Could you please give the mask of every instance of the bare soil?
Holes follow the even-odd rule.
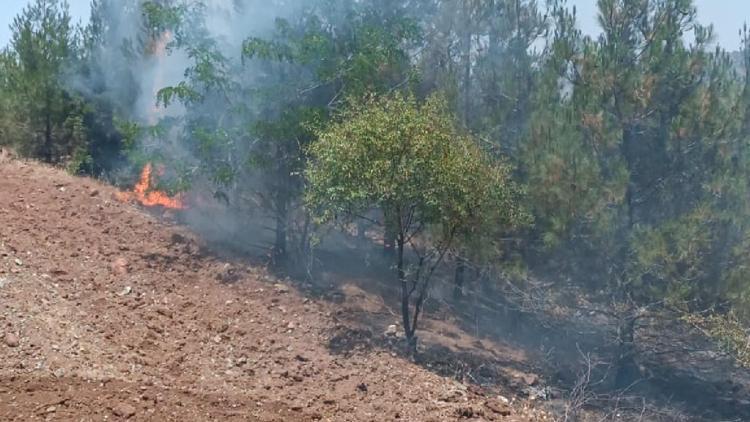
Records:
[[[345,305],[351,302],[380,309],[379,299],[353,285],[343,289],[344,302],[320,299],[272,277],[265,269],[219,260],[193,234],[173,222],[170,215],[113,200],[115,189],[93,180],[73,177],[60,170],[32,163],[0,159],[0,421],[53,420],[137,420],[174,421],[243,420],[266,421],[438,421],[463,420],[534,421],[553,420],[549,414],[511,396],[509,405],[499,395],[438,375],[442,372],[417,365],[386,347],[356,347],[358,332]],[[455,348],[472,340],[450,333],[455,327],[436,322],[426,325],[425,338],[453,338]],[[478,342],[490,357],[514,353]],[[379,326],[387,326],[396,317],[385,314]],[[383,337],[382,332],[368,332],[367,336]]]

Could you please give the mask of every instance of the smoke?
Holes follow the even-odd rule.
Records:
[[[243,43],[249,38],[272,39],[276,33],[279,19],[294,19],[305,8],[313,7],[313,2],[301,0],[179,0],[173,1],[99,0],[93,5],[89,31],[97,36],[89,41],[91,50],[88,71],[71,76],[70,83],[74,89],[88,97],[99,97],[114,105],[118,115],[146,130],[137,143],[135,154],[141,158],[136,167],[142,166],[143,157],[159,157],[167,166],[166,178],[181,180],[189,178],[188,210],[182,213],[185,222],[209,240],[233,243],[247,243],[244,239],[255,239],[254,246],[271,244],[270,230],[261,228],[270,226],[268,205],[252,193],[262,191],[267,176],[262,169],[252,169],[246,164],[248,153],[255,141],[247,131],[257,120],[269,117],[266,105],[258,91],[268,88],[269,81],[277,77],[256,61],[242,58]],[[224,157],[201,149],[196,131],[200,125],[216,132],[207,135],[221,138],[217,142],[232,143],[232,147],[223,149]],[[174,96],[165,101],[159,94],[162,89],[189,87],[202,91],[200,100],[192,101]],[[206,167],[221,168],[226,164],[235,171],[232,182],[221,184],[204,171]],[[235,116],[239,107],[245,107],[241,120]],[[131,168],[128,173],[137,173],[141,168]]]
[[[286,18],[302,8],[303,1],[214,0],[186,0],[151,2],[139,0],[100,0],[94,2],[89,27],[95,27],[97,39],[88,40],[91,50],[87,72],[70,76],[68,84],[76,91],[88,96],[103,96],[116,105],[120,114],[145,125],[152,125],[165,117],[181,117],[185,110],[175,102],[157,111],[157,92],[165,87],[174,86],[186,80],[186,70],[195,64],[195,60],[181,43],[197,34],[214,41],[216,49],[234,66],[240,65],[242,42],[249,37],[262,37],[272,33],[277,18]],[[154,5],[184,12],[180,39],[172,32],[174,28],[152,28],[146,5]]]

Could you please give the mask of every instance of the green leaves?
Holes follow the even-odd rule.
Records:
[[[180,81],[176,86],[164,87],[158,91],[156,100],[157,106],[161,105],[165,108],[169,107],[176,100],[186,104],[197,103],[203,98],[202,95],[184,81]]]
[[[356,215],[375,206],[387,214],[396,216],[405,232],[419,231],[432,226],[445,242],[459,231],[485,218],[496,217],[495,223],[511,226],[525,222],[514,197],[507,166],[490,161],[473,140],[460,132],[455,126],[444,99],[435,95],[420,105],[415,98],[396,95],[381,98],[371,97],[352,105],[339,116],[339,121],[319,134],[319,139],[310,148],[312,163],[306,174],[308,182],[307,203],[323,221],[339,216]]]

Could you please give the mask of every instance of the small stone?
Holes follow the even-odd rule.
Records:
[[[361,392],[367,392],[368,390],[368,388],[367,384],[363,383],[361,383],[357,386],[357,390]]]
[[[129,295],[132,291],[132,287],[130,286],[126,286],[122,291],[118,293],[118,296],[124,296]]]
[[[278,283],[274,285],[276,292],[284,294],[289,292],[289,288],[282,284]]]
[[[217,336],[213,337],[213,341],[218,344],[221,343],[222,339],[220,335],[215,335]]]
[[[56,410],[56,406],[50,406],[45,409],[46,413],[54,413]]]
[[[91,197],[95,197],[99,195],[99,190],[97,189],[92,189],[89,194]]]
[[[17,258],[15,260],[14,258],[14,263],[18,266],[23,266],[23,261]]]
[[[160,307],[156,309],[156,311],[157,313],[168,318],[172,318],[173,314],[173,312],[168,308],[164,307]]]
[[[525,384],[529,386],[533,386],[537,384],[539,380],[538,378],[539,377],[534,374],[522,374],[521,378]]]
[[[397,336],[398,332],[398,329],[396,325],[389,325],[386,330],[384,334],[388,337],[393,337]]]
[[[124,403],[117,404],[112,410],[114,415],[123,418],[127,419],[133,417],[136,412],[135,408],[128,404]]]
[[[483,416],[483,412],[482,412],[471,407],[461,407],[456,410],[456,411],[458,415],[459,416],[463,418],[472,418],[476,417]]]
[[[493,412],[502,416],[508,416],[512,413],[510,408],[506,402],[502,401],[499,397],[497,400],[490,400],[485,403],[486,407]],[[507,398],[499,396],[506,400]]]
[[[110,268],[113,274],[117,275],[122,276],[128,273],[129,269],[128,270],[129,263],[126,259],[122,257],[118,257],[110,264]]]
[[[6,333],[4,339],[4,343],[9,347],[14,348],[19,346],[20,344],[20,339],[15,334],[11,333]]]

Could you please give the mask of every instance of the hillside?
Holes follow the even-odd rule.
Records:
[[[138,420],[379,421],[383,420],[440,421],[470,417],[480,420],[525,421],[548,420],[544,412],[530,412],[524,404],[508,405],[495,395],[436,375],[386,349],[364,348],[345,353],[335,351],[333,337],[341,326],[339,304],[312,298],[271,277],[265,270],[219,260],[193,235],[170,221],[170,215],[154,215],[113,199],[114,189],[92,180],[72,177],[52,167],[6,160],[0,167],[0,348],[0,420]],[[228,271],[237,276],[231,285],[220,280]]]

